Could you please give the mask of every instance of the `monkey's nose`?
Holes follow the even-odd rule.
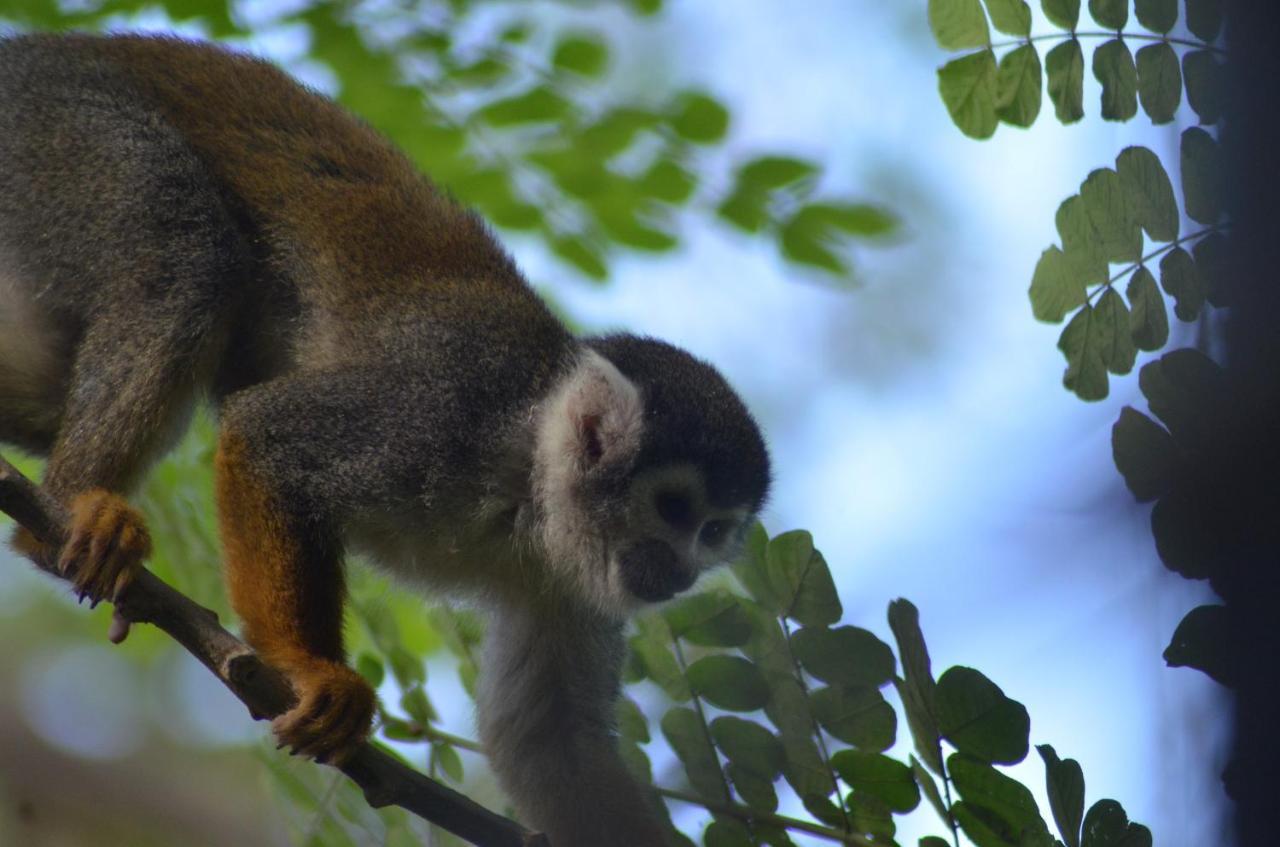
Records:
[[[670,545],[658,539],[646,539],[635,543],[623,551],[620,557],[620,564],[623,581],[628,591],[641,600],[648,602],[657,602],[665,600],[690,587],[696,579],[696,572],[682,563]]]

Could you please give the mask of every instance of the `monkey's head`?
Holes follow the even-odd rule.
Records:
[[[534,463],[534,484],[539,540],[557,577],[580,597],[606,613],[620,618],[646,603],[661,602],[691,587],[703,570],[736,557],[746,531],[765,501],[770,483],[769,460],[761,432],[738,396],[715,369],[672,345],[627,334],[587,339],[582,354],[543,405],[538,419]]]

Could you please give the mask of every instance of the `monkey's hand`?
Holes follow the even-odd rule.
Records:
[[[273,721],[273,730],[281,745],[290,747],[293,753],[333,764],[341,764],[369,734],[376,703],[375,693],[365,680],[354,671],[341,663],[318,660],[303,667],[289,670],[290,681],[299,698],[296,706]]]
[[[104,600],[114,601],[136,576],[143,560],[152,552],[150,538],[142,517],[122,497],[102,489],[92,489],[75,496],[70,505],[69,535],[61,551],[51,550],[23,529],[14,534],[14,548],[33,559],[49,561],[56,555],[56,566],[59,572],[70,578],[80,600],[88,598],[94,606]]]

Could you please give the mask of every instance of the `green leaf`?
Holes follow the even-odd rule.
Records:
[[[1080,0],[1041,0],[1041,6],[1047,18],[1057,26],[1063,29],[1074,31],[1078,25],[1080,6]]]
[[[1131,338],[1138,349],[1149,351],[1158,350],[1167,343],[1169,331],[1165,303],[1159,292],[1154,276],[1144,267],[1139,267],[1134,272],[1126,289],[1126,295],[1130,304],[1129,322]]]
[[[767,553],[769,542],[768,534],[761,523],[755,522],[748,531],[741,557],[732,566],[733,573],[752,599],[772,615],[781,615],[785,608],[771,584],[768,569]]]
[[[1186,0],[1186,21],[1187,27],[1196,37],[1210,43],[1216,40],[1221,30],[1222,22],[1221,0]]]
[[[377,657],[369,653],[361,653],[356,660],[356,670],[373,689],[380,686],[385,676],[384,667]]]
[[[636,633],[629,641],[633,654],[637,657],[647,676],[659,685],[668,696],[677,701],[687,701],[691,696],[689,685],[672,651],[672,634],[664,619],[656,613],[641,616],[636,619]]]
[[[702,722],[693,710],[683,707],[676,707],[668,710],[661,720],[661,728],[666,739],[686,770],[691,785],[704,800],[711,802],[724,802],[724,784],[719,760],[709,742]]]
[[[854,750],[843,750],[832,755],[832,764],[843,780],[858,792],[866,792],[880,798],[894,812],[902,813],[910,811],[919,804],[920,793],[910,768],[903,763],[878,753]]]
[[[557,43],[553,54],[552,63],[555,68],[590,77],[598,76],[606,67],[608,58],[608,48],[595,34],[574,34],[563,38]]]
[[[739,598],[727,591],[721,590],[712,590],[692,595],[666,607],[662,612],[673,634],[698,645],[720,647],[737,647],[746,643],[752,632],[752,619]]]
[[[744,822],[733,818],[723,817],[715,820],[708,826],[703,835],[703,841],[704,847],[753,847],[754,842],[751,836],[751,832]]]
[[[965,801],[955,801],[952,806],[952,814],[956,822],[968,838],[978,847],[1016,847],[1013,834],[1009,831],[1007,826],[995,813]]]
[[[1185,77],[1188,102],[1199,117],[1201,124],[1215,124],[1221,119],[1223,107],[1222,96],[1224,81],[1224,71],[1223,66],[1210,51],[1194,51],[1183,55],[1183,73]]]
[[[485,106],[476,113],[478,118],[496,127],[504,127],[532,123],[557,121],[562,119],[569,110],[569,103],[559,94],[545,86],[538,86],[522,94],[497,100]]]
[[[1049,97],[1054,104],[1056,117],[1062,124],[1070,124],[1078,121],[1084,116],[1083,99],[1084,59],[1079,42],[1073,38],[1056,46],[1046,55],[1045,64]]]
[[[814,717],[825,730],[839,740],[863,749],[879,752],[891,747],[896,737],[896,714],[878,689],[867,687],[846,688],[832,686],[818,689],[810,694],[810,701]]]
[[[662,9],[663,0],[627,0],[628,5],[636,12],[641,15],[648,16],[655,14]]]
[[[1132,370],[1136,357],[1136,349],[1132,337],[1129,311],[1122,298],[1114,288],[1107,288],[1102,294],[1095,306],[1095,320],[1101,320],[1106,330],[1102,337],[1103,347],[1102,355],[1109,372],[1119,375],[1127,374]]]
[[[582,131],[575,142],[574,151],[578,156],[588,152],[601,159],[610,157],[628,148],[641,131],[655,127],[661,119],[652,112],[635,108],[625,107],[612,109]]]
[[[1031,13],[1027,3],[1022,0],[984,0],[992,25],[998,30],[1009,35],[1026,37],[1030,35]]]
[[[1137,75],[1133,57],[1127,44],[1122,39],[1113,39],[1098,47],[1093,54],[1092,66],[1094,75],[1102,87],[1101,100],[1101,113],[1104,120],[1127,121],[1135,115],[1137,110]]]
[[[844,816],[839,806],[834,803],[827,795],[819,794],[803,797],[803,803],[807,811],[815,818],[821,822],[833,827],[842,827],[844,823]]]
[[[736,179],[740,183],[759,190],[768,191],[774,190],[814,176],[818,173],[818,167],[813,163],[792,157],[771,155],[752,159],[739,168]]]
[[[1103,339],[1106,328],[1096,319],[1092,305],[1085,305],[1072,319],[1061,334],[1058,345],[1069,363],[1063,378],[1064,386],[1083,400],[1100,400],[1106,397],[1109,389],[1106,364],[1102,357]]]
[[[1139,97],[1144,110],[1155,124],[1163,124],[1171,122],[1181,101],[1182,85],[1182,75],[1179,69],[1177,55],[1168,43],[1157,43],[1140,48],[1135,58]]]
[[[893,681],[901,698],[916,748],[923,760],[941,776],[943,772],[938,730],[936,724],[936,686],[932,676],[929,654],[919,625],[918,609],[904,598],[891,601],[888,611],[888,620],[898,646],[905,679]]]
[[[928,18],[931,29],[938,44],[945,49],[956,50],[986,46],[991,42],[986,18],[979,0],[928,0]]]
[[[991,50],[982,50],[950,61],[938,71],[940,95],[953,121],[965,135],[978,139],[988,138],[994,133],[997,123],[996,106],[998,95],[996,82],[997,67]]]
[[[1112,429],[1112,448],[1114,461],[1129,488],[1139,502],[1148,502],[1167,493],[1172,487],[1179,463],[1177,448],[1168,432],[1146,416],[1126,406]]]
[[[951,843],[945,839],[937,836],[924,836],[918,840],[918,847],[950,847]]]
[[[1088,7],[1092,16],[1097,23],[1104,28],[1114,30],[1122,30],[1127,23],[1129,0],[1089,0]]]
[[[853,792],[847,796],[846,802],[853,831],[867,834],[874,844],[894,844],[893,839],[896,829],[892,811],[882,798],[866,792]]]
[[[671,204],[681,204],[689,199],[697,184],[697,177],[679,163],[668,159],[663,159],[654,163],[639,179],[636,184],[638,189],[644,194]]]
[[[830,230],[821,218],[807,213],[812,207],[804,207],[782,226],[779,233],[779,239],[783,254],[788,260],[824,270],[832,274],[841,275],[847,271],[844,261],[827,247],[833,241]]]
[[[1221,214],[1221,195],[1219,183],[1221,176],[1218,144],[1205,130],[1193,126],[1182,134],[1181,153],[1181,168],[1185,209],[1189,217],[1201,223],[1216,224]]]
[[[912,773],[923,794],[943,821],[949,824],[950,820],[942,796],[936,783],[932,776],[915,757],[910,757]]]
[[[1040,110],[1042,95],[1042,69],[1038,53],[1033,45],[1025,44],[1006,53],[1000,61],[997,76],[997,113],[1000,119],[1011,125],[1027,128],[1033,124]]]
[[[1150,31],[1163,34],[1169,32],[1177,21],[1178,11],[1178,5],[1177,0],[1135,0],[1135,15],[1140,24]],[[1069,847],[1077,847],[1077,845],[1069,845]]]
[[[1151,847],[1152,843],[1151,833],[1145,826],[1129,822],[1126,814],[1120,804],[1113,800],[1103,799],[1094,804],[1085,815],[1083,827],[1082,847]]]
[[[1101,284],[1108,281],[1108,263],[1103,251],[1103,240],[1088,212],[1083,199],[1080,195],[1074,195],[1062,201],[1055,215],[1055,222],[1062,244],[1062,251],[1066,265],[1066,271],[1077,285]]]
[[[752,721],[730,716],[718,717],[711,722],[710,729],[716,744],[729,760],[743,770],[771,781],[780,774],[785,763],[785,752],[780,741],[766,728]]]
[[[1135,262],[1141,257],[1142,240],[1141,231],[1135,210],[1129,201],[1129,193],[1117,172],[1110,169],[1096,169],[1090,173],[1081,187],[1080,195],[1085,213],[1098,239],[1097,248],[1108,263]]]
[[[1180,247],[1176,247],[1163,257],[1160,264],[1161,284],[1165,291],[1175,299],[1175,315],[1182,321],[1193,321],[1198,317],[1205,301],[1204,285],[1197,267],[1191,256]]]
[[[1225,236],[1219,233],[1211,233],[1193,246],[1192,253],[1204,284],[1208,301],[1216,307],[1229,307],[1233,302],[1234,274],[1232,268],[1233,254]]]
[[[1163,657],[1169,667],[1190,667],[1200,670],[1221,684],[1235,688],[1237,681],[1231,658],[1237,647],[1238,638],[1234,635],[1231,614],[1225,606],[1215,605],[1202,605],[1190,611],[1177,626],[1170,643],[1163,653]]]
[[[1123,150],[1117,158],[1117,169],[1130,213],[1154,241],[1174,241],[1178,234],[1178,210],[1171,182],[1157,155],[1145,147],[1131,146]]]
[[[1213,360],[1194,348],[1185,348],[1170,352],[1143,367],[1140,374],[1140,388],[1147,399],[1150,411],[1163,422],[1179,445],[1192,452],[1215,449],[1221,434],[1220,412],[1230,403],[1222,369]]]
[[[718,141],[724,137],[727,131],[729,120],[729,113],[717,100],[701,92],[686,92],[677,98],[672,107],[669,119],[672,127],[679,136],[696,143],[707,144]]]
[[[769,691],[767,683],[757,668],[747,660],[736,656],[724,655],[711,655],[698,660],[688,667],[686,676],[693,691],[717,707],[732,711],[752,711],[763,707],[768,699]]]
[[[642,743],[648,743],[651,739],[648,727],[648,722],[643,712],[635,702],[627,696],[619,697],[615,710],[619,734],[621,738]]]
[[[799,796],[824,795],[830,791],[830,773],[815,743],[807,697],[797,678],[794,664],[781,626],[776,620],[762,620],[744,650],[764,675],[770,690],[769,702],[765,706],[766,715],[778,730],[787,758],[784,775]]]
[[[766,778],[732,761],[726,767],[726,774],[735,790],[752,810],[760,814],[770,814],[777,810],[778,800],[772,778]]]
[[[404,691],[401,697],[400,706],[409,717],[420,724],[426,725],[438,720],[438,715],[429,700],[423,688],[418,684]]]
[[[842,608],[828,567],[820,552],[814,550],[811,535],[805,531],[792,531],[777,536],[769,542],[766,557],[769,581],[781,603],[784,614],[806,626],[823,626],[837,622],[842,616]]]
[[[737,228],[750,233],[759,232],[770,219],[767,194],[745,191],[735,191],[723,200],[717,208],[717,215]]]
[[[980,816],[988,827],[998,827],[997,833],[1009,842],[1015,844],[1052,842],[1031,791],[1020,783],[985,763],[962,753],[955,753],[948,758],[947,763],[954,785],[972,812],[976,808],[992,814]]]
[[[436,762],[448,777],[455,783],[463,783],[465,776],[462,761],[456,749],[451,745],[443,743],[438,743],[431,746]]]
[[[844,626],[834,629],[819,627],[805,627],[792,636],[792,648],[797,659],[808,673],[821,681],[844,687],[879,687],[893,679],[895,660],[890,648],[869,631],[857,627]]]
[[[958,666],[947,670],[938,681],[936,695],[938,723],[941,734],[959,750],[985,762],[1014,764],[1024,759],[1028,751],[1029,718],[1023,705],[1005,696],[1001,689],[979,672],[970,668]]]
[[[1086,284],[1074,276],[1072,269],[1063,252],[1055,245],[1043,251],[1035,269],[1029,292],[1034,316],[1039,320],[1054,323],[1060,323],[1067,313],[1086,301]]]
[[[1046,790],[1054,819],[1066,847],[1080,847],[1080,833],[1084,807],[1085,785],[1082,771],[1078,762],[1073,759],[1060,760],[1052,746],[1045,744],[1036,747],[1044,762],[1046,770]]]
[[[558,257],[572,265],[589,278],[602,281],[608,277],[608,270],[600,251],[583,238],[570,237],[552,238],[550,242],[551,249]]]

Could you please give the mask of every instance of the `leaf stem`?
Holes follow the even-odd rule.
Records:
[[[1204,50],[1225,57],[1226,50],[1209,43],[1197,40],[1158,34],[1103,30],[1105,31],[1080,31],[1049,33],[992,43],[988,45],[988,49],[995,49],[1018,46],[1034,42],[1050,40],[1063,40],[1085,38],[1117,38],[1123,40],[1161,42]]]
[[[710,730],[700,695],[691,688],[691,692],[696,712],[700,721],[706,743],[719,764],[720,760]],[[678,637],[672,636],[674,651],[682,673],[687,681],[687,663]],[[733,804],[733,793],[722,764],[718,769],[725,797],[725,802],[731,805]]]
[[[802,832],[835,842],[856,847],[872,847],[872,842],[860,835],[844,832],[815,823],[774,813],[761,812],[732,803],[724,805],[709,802],[698,796],[677,790],[661,787],[654,787],[655,793],[662,797],[699,806],[713,812],[737,818],[748,822],[752,821],[771,824],[788,829]]]
[[[824,736],[820,726],[813,714],[809,701],[809,689],[804,677],[802,669],[792,650],[791,632],[788,620],[784,615],[781,619],[787,651],[792,663],[796,678],[806,698],[806,708],[823,762],[831,778],[832,786],[843,819],[845,832],[852,832],[852,827],[844,801],[840,791],[838,775],[833,766]]]
[[[1113,286],[1113,284],[1153,259],[1189,241],[1201,238],[1213,233],[1221,231],[1224,227],[1223,225],[1212,225],[1169,242],[1143,256],[1136,262],[1132,263],[1111,277],[1088,294],[1086,298],[1086,305],[1090,303],[1097,295]]]

